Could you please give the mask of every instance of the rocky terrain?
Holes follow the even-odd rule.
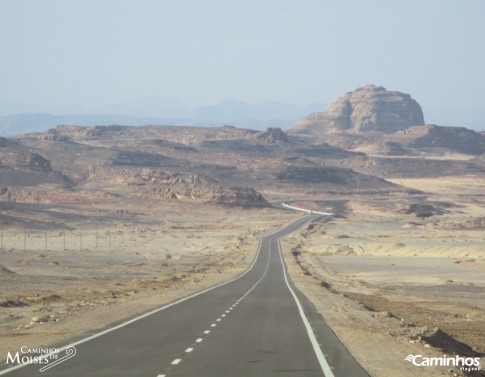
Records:
[[[72,182],[65,176],[59,172],[52,169],[50,161],[39,154],[34,152],[29,148],[25,147],[18,143],[10,139],[4,138],[0,138],[0,169],[1,183],[3,194],[6,193],[5,186],[34,186],[44,184],[56,184],[66,188],[71,186]]]
[[[60,126],[45,133],[27,134],[14,139],[4,139],[0,152],[3,173],[0,192],[4,200],[51,203],[55,200],[66,203],[82,201],[88,196],[97,201],[108,202],[114,198],[131,197],[141,198],[145,196],[163,201],[194,201],[246,207],[259,207],[269,205],[261,195],[271,187],[296,191],[307,183],[311,183],[325,191],[344,192],[353,192],[358,181],[363,190],[400,191],[399,187],[380,178],[353,171],[343,161],[366,160],[365,154],[351,152],[323,143],[309,144],[305,141],[289,137],[281,129],[269,129],[265,131],[256,131],[228,126],[215,128],[175,127],[162,126],[130,127],[117,126],[91,127]],[[35,180],[35,184],[28,184],[30,179]],[[18,178],[20,174],[24,177],[25,182]],[[42,179],[35,179],[36,175],[42,175]]]

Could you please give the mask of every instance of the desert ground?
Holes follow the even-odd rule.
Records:
[[[428,200],[447,204],[444,215],[421,218],[395,210],[404,206],[400,198],[376,199],[361,197],[349,198],[346,202],[347,213],[343,218],[321,219],[289,237],[283,242],[286,260],[295,283],[312,301],[329,324],[356,358],[372,376],[400,376],[416,374],[416,367],[403,360],[408,355],[427,355],[434,358],[446,354],[458,354],[483,357],[485,350],[483,331],[485,327],[485,239],[483,228],[471,226],[471,219],[485,216],[481,187],[484,181],[475,177],[448,177],[439,179],[425,179],[395,180],[401,184],[426,192]],[[427,376],[452,375],[464,375],[458,368],[438,367],[418,371]],[[307,207],[318,208],[318,202],[308,202]]]

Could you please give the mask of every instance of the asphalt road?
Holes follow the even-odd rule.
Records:
[[[70,358],[42,372],[38,370],[45,365],[30,365],[0,373],[9,376],[66,376],[73,377],[100,376],[187,377],[296,376],[307,377],[320,376],[353,377],[368,376],[326,325],[311,303],[294,287],[287,275],[278,238],[294,231],[304,223],[318,216],[310,216],[299,220],[273,234],[264,237],[260,243],[255,261],[246,273],[231,281],[163,307],[136,319],[97,334],[85,334],[83,338],[72,343],[76,353]],[[59,352],[59,357],[66,356],[67,349]],[[56,360],[51,360],[48,366]]]

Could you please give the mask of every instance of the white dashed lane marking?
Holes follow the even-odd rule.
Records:
[[[240,298],[229,308],[224,312],[227,314],[223,314],[218,319],[217,317],[216,322],[221,322],[223,318],[224,318],[253,290],[256,288],[256,287],[263,279],[265,277],[269,267],[270,257],[271,254],[268,254],[268,259],[265,271],[259,280]],[[176,359],[172,361],[171,365],[178,365],[183,359]],[[191,353],[194,349],[194,347],[190,347],[185,350],[184,354]],[[203,340],[203,338],[197,338],[195,343],[201,343]],[[216,323],[212,323],[210,328],[214,328],[218,325]],[[206,335],[210,333],[210,330],[205,330],[204,333]],[[165,377],[165,374],[161,374],[156,377]]]

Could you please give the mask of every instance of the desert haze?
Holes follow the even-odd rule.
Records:
[[[0,138],[0,356],[25,345],[42,346],[67,343],[71,340],[238,276],[252,265],[260,238],[310,214],[283,209],[277,203],[290,202],[301,209],[334,213],[311,220],[282,240],[282,251],[292,282],[313,304],[355,359],[373,377],[395,377],[417,374],[429,376],[479,376],[482,371],[463,372],[459,367],[440,366],[418,370],[404,359],[407,355],[482,357],[485,352],[485,134],[464,128],[426,124],[424,111],[410,95],[370,84],[343,95],[321,112],[309,114],[288,130],[273,127],[263,131],[224,125],[217,127],[161,126],[58,126],[47,131]]]

